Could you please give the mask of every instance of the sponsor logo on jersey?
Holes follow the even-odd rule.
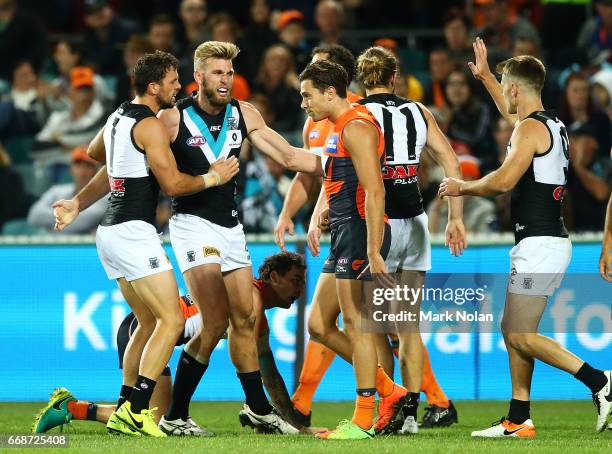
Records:
[[[361,266],[365,263],[365,260],[357,259],[358,260],[354,260],[351,265],[352,269],[355,271],[359,270]]]
[[[338,134],[333,134],[328,138],[325,149],[326,152],[329,153],[333,154],[337,153]]]
[[[210,256],[214,255],[220,257],[220,252],[217,248],[208,246],[204,246],[206,247],[203,247],[203,253],[204,257]]]
[[[519,232],[525,229],[525,226],[523,226],[518,223],[516,223],[515,226],[515,231],[518,232]]]
[[[186,142],[188,146],[194,147],[198,147],[202,146],[206,144],[206,140],[204,137],[200,136],[193,136],[189,138],[188,137],[187,142]]]
[[[113,196],[118,197],[123,197],[125,192],[125,188],[124,185],[125,179],[121,179],[109,177],[109,182],[110,190]]]
[[[411,177],[417,176],[419,165],[385,165],[382,169],[382,175],[384,180],[391,179],[405,179]]]
[[[239,119],[235,117],[229,117],[227,120],[228,129],[232,130],[236,130],[239,129]]]
[[[238,213],[237,210],[232,210],[232,214],[231,212],[232,217],[237,217]]]
[[[318,138],[320,134],[320,132],[318,130],[314,129],[309,134],[308,138],[312,140]]]
[[[339,265],[337,265],[335,271],[335,272],[339,273],[343,273],[347,272],[347,271],[346,267]]]
[[[524,278],[523,281],[523,289],[532,289],[533,285],[533,279],[531,278]]]
[[[195,260],[195,251],[188,251],[186,255],[187,255],[187,258],[188,262],[194,262]]]
[[[149,265],[151,269],[155,269],[159,268],[159,259],[156,257],[151,257],[153,258],[149,258]]]
[[[337,262],[340,265],[347,265],[349,263],[349,259],[345,257],[340,257]]]
[[[559,201],[563,200],[565,189],[565,187],[563,186],[559,186],[555,188],[553,192],[553,198],[558,201]]]
[[[209,129],[210,129],[211,132],[218,131],[220,131],[222,127],[221,125],[211,125]]]

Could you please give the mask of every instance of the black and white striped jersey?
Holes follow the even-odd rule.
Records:
[[[541,122],[545,125],[550,135],[551,145],[545,153],[534,156],[530,165],[511,193],[511,214],[516,244],[526,237],[542,236],[569,237],[560,212],[566,185],[569,160],[569,140],[565,126],[552,111],[538,111],[531,114],[526,118],[532,118]],[[507,152],[512,147],[509,142]]]
[[[392,94],[374,94],[363,99],[358,102],[366,107],[379,123],[384,133],[386,162],[382,169],[382,174],[386,192],[385,207],[386,214],[390,218],[399,219],[412,218],[424,212],[423,202],[418,183],[418,171],[421,153],[427,141],[427,123],[421,108],[414,102]]]
[[[134,127],[143,119],[156,116],[152,110],[146,105],[123,102],[118,109],[109,116],[105,125],[103,136],[105,148],[107,170],[110,187],[110,197],[106,212],[101,225],[108,226],[134,220],[142,220],[155,226],[155,217],[159,191],[159,185],[155,177],[150,170],[144,150],[135,143],[133,133]]]

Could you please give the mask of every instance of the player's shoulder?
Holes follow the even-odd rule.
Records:
[[[147,118],[151,117],[155,117],[155,113],[151,109],[150,107],[144,104],[133,103],[128,101],[126,101],[117,108],[116,113],[124,117],[132,118],[138,122]]]
[[[189,107],[190,105],[191,107],[194,103],[194,98],[191,96],[186,96],[176,101],[176,102],[174,107],[179,111]],[[171,110],[173,109],[169,109],[167,110]]]

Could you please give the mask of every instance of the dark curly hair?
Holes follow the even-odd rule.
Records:
[[[140,96],[145,94],[149,83],[161,83],[169,70],[176,70],[179,64],[178,60],[172,54],[157,50],[153,53],[146,54],[139,58],[136,63],[134,69],[134,85],[136,93]]]
[[[328,59],[333,62],[338,64],[344,68],[348,76],[349,83],[354,79],[356,63],[355,58],[350,50],[341,45],[335,44],[324,44],[313,49],[311,53],[311,58],[316,54],[323,53],[328,54]]]
[[[329,87],[334,87],[339,97],[346,98],[347,94],[347,89],[349,82],[347,73],[342,66],[329,60],[320,60],[314,63],[310,63],[302,72],[299,77],[300,81],[310,80],[315,88],[321,92],[325,90]]]
[[[304,256],[300,254],[289,252],[281,252],[267,257],[259,268],[259,278],[264,281],[268,282],[272,271],[275,271],[282,276],[289,272],[293,266],[295,266],[305,271],[306,267]]]

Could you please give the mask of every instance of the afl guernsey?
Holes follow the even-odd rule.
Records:
[[[567,180],[567,175],[569,160],[569,141],[565,126],[552,111],[539,111],[531,114],[526,118],[532,118],[541,122],[546,126],[550,135],[551,145],[545,153],[534,156],[530,165],[511,193],[511,214],[515,237],[515,245],[525,238],[536,236],[549,236],[567,238],[568,234],[561,216],[561,207]],[[509,142],[507,150],[511,147]]]
[[[150,170],[144,150],[136,144],[133,133],[134,127],[142,120],[149,117],[155,117],[153,111],[146,105],[124,102],[114,113],[110,115],[105,125],[103,136],[105,146],[107,169],[110,187],[110,197],[106,212],[101,222],[101,226],[109,226],[135,220],[142,220],[154,226],[156,209],[159,192],[159,185],[155,177]]]
[[[358,119],[366,121],[375,126],[379,134],[378,145],[376,152],[382,166],[384,162],[384,140],[379,126],[376,121],[371,115],[356,108],[351,108],[337,118],[333,128],[328,135],[322,154],[322,165],[324,173],[323,183],[330,211],[330,228],[334,228],[338,225],[353,219],[365,219],[365,193],[359,181],[349,150],[345,147],[342,137],[344,127],[350,122]]]
[[[385,199],[385,211],[390,219],[401,219],[412,218],[424,213],[423,200],[420,192],[418,180],[418,171],[421,153],[427,141],[427,123],[421,108],[416,103],[392,94],[381,93],[368,96],[360,101],[376,119],[383,130],[386,161],[382,171],[386,194]]]
[[[176,105],[180,114],[180,122],[178,134],[171,146],[179,171],[193,176],[207,173],[212,163],[221,158],[238,157],[242,143],[247,135],[247,129],[238,100],[234,99],[216,115],[209,114],[200,108],[195,97],[189,97],[178,101]],[[238,225],[237,205],[235,198],[237,190],[237,175],[226,184],[208,189],[192,195],[174,197],[173,202],[173,214],[189,214],[198,216],[223,227],[233,227]]]

